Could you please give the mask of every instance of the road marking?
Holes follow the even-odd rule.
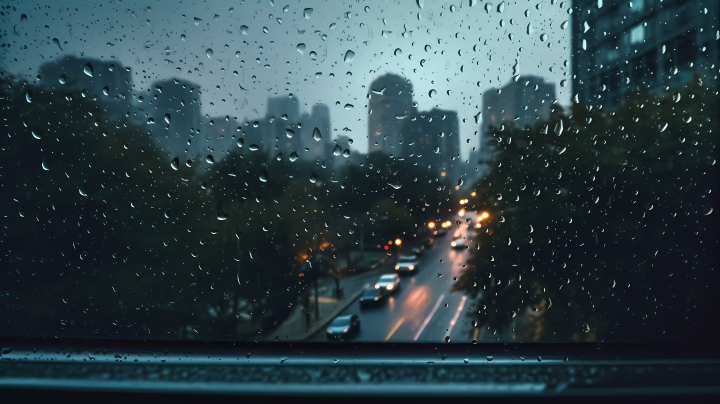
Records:
[[[400,326],[403,322],[404,321],[404,317],[398,321],[386,337],[385,340],[386,341],[390,339],[395,332]]]
[[[414,341],[417,341],[419,337],[422,333],[425,327],[426,327],[430,320],[433,316],[440,305],[442,300],[444,297],[444,295],[441,295],[437,301],[437,302],[428,317],[425,319],[420,328],[414,337]]]
[[[454,316],[449,325],[449,326],[447,333],[448,337],[451,333],[453,328],[464,306],[467,297],[463,296],[459,306]]]

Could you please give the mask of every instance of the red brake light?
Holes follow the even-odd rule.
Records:
[[[386,244],[384,247],[385,250],[388,250],[389,248],[388,244],[387,246]]]

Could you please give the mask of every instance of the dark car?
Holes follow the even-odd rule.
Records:
[[[378,306],[383,304],[385,300],[387,293],[387,289],[376,289],[373,287],[368,287],[359,299],[361,307],[374,306]]]
[[[358,334],[360,330],[360,320],[358,315],[354,314],[350,315],[339,316],[335,318],[326,330],[326,335],[329,340],[343,340],[348,339]]]

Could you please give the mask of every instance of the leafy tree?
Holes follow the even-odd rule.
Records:
[[[717,215],[712,213],[716,198],[717,91],[695,79],[685,90],[659,98],[640,93],[616,111],[604,111],[576,104],[567,112],[555,106],[549,122],[522,129],[509,123],[493,128],[488,175],[478,185],[475,203],[490,214],[474,241],[479,247],[456,288],[477,297],[480,311],[476,316],[480,326],[500,331],[513,331],[516,339],[535,341],[662,341],[686,339],[688,331],[697,339],[710,339],[707,319],[714,302],[711,279],[716,279]]]

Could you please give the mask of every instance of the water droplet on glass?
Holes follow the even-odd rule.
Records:
[[[563,123],[561,119],[556,125],[554,130],[556,135],[559,136],[562,134],[563,130]]]
[[[64,74],[60,76],[59,80],[60,84],[66,84],[66,77]]]
[[[247,25],[243,25],[240,27],[240,31],[242,35],[248,35],[249,27]]]
[[[317,175],[314,173],[311,174],[309,179],[311,183],[315,183],[317,180]]]
[[[303,43],[299,43],[296,48],[299,53],[304,54],[304,53],[306,49],[306,45]]]
[[[206,54],[209,59],[213,57],[213,50],[208,48],[206,51]]]
[[[285,132],[287,137],[290,138],[292,138],[294,136],[295,132],[293,130],[289,129],[286,128]]]
[[[355,56],[355,54],[353,51],[349,50],[348,50],[345,55],[344,57],[344,61],[348,63],[352,62]]]
[[[84,197],[87,196],[87,192],[85,186],[80,186],[79,189],[79,194]]]
[[[450,337],[448,336],[445,337],[445,342],[448,343],[450,342]]]
[[[431,99],[434,95],[436,95],[437,91],[435,89],[431,89],[428,94]]]
[[[433,151],[435,152],[433,153],[439,154],[440,152],[440,148],[438,146],[434,146]]]
[[[317,141],[320,141],[322,138],[319,128],[315,127],[313,131],[312,138]]]
[[[212,155],[208,155],[206,158],[206,162],[210,164],[213,164],[214,162],[214,157]]]
[[[189,167],[193,166],[192,165],[192,160],[188,159],[186,162],[186,166]]]
[[[396,56],[401,56],[402,54],[402,50],[400,48],[396,48],[398,49],[395,49],[394,54]]]
[[[674,91],[672,97],[674,102],[679,102],[681,98],[681,94],[678,91]]]
[[[343,157],[348,158],[350,155],[350,151],[349,149],[345,149],[343,152]]]
[[[342,153],[342,148],[338,145],[336,144],[332,152],[334,156],[340,156]]]
[[[31,103],[32,101],[32,92],[31,90],[27,90],[25,98],[28,103]]]
[[[91,64],[89,63],[87,63],[84,67],[83,72],[88,76],[92,77],[93,75],[93,68]]]
[[[267,182],[268,180],[268,174],[266,170],[265,169],[261,169],[258,175],[258,179],[262,182]]]
[[[290,163],[296,161],[299,157],[297,153],[298,152],[293,151],[289,156]]]
[[[345,104],[344,109],[353,109],[354,107],[354,105],[350,104]]]
[[[239,138],[241,139],[238,139],[237,144],[238,147],[243,147],[244,143],[244,139],[243,138]]]
[[[396,179],[394,182],[388,183],[388,185],[395,189],[400,189],[402,186],[402,184],[399,179]]]
[[[32,136],[36,139],[41,139],[42,137],[42,135],[39,128],[36,127],[35,129],[31,130],[31,132]]]
[[[179,168],[179,159],[180,158],[176,157],[171,161],[171,168],[174,170],[178,170]]]
[[[46,159],[43,159],[41,165],[43,170],[48,171],[49,169],[48,164]]]
[[[305,19],[310,19],[313,13],[313,8],[305,8],[303,11],[303,15]]]
[[[259,146],[256,144],[252,144],[247,148],[251,151],[255,151],[259,150]]]
[[[540,40],[544,42],[547,41],[548,37],[548,35],[544,33],[542,35],[541,33]]]

